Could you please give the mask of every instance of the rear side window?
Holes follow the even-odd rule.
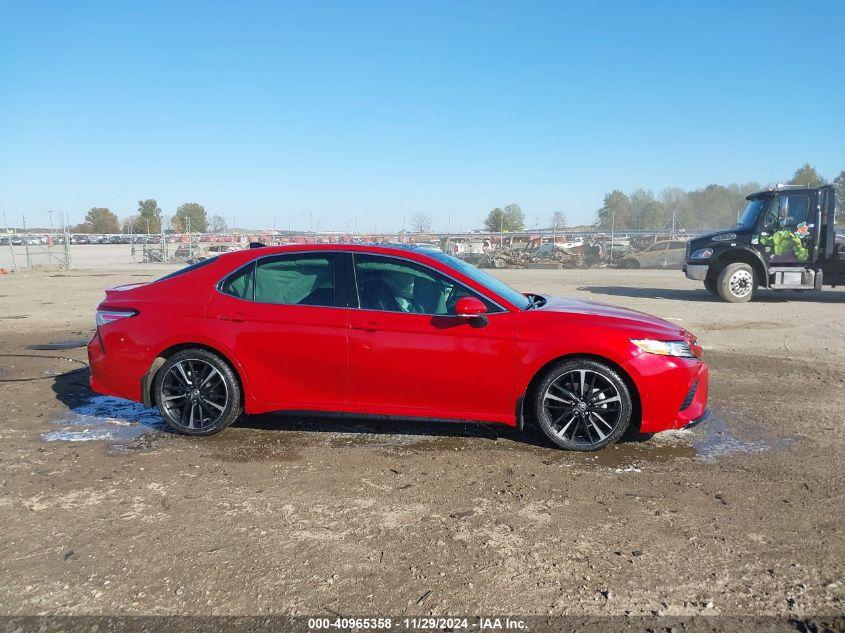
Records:
[[[254,298],[256,302],[291,305],[336,306],[335,259],[332,254],[291,254],[260,260],[255,267],[254,282]]]
[[[224,293],[239,298],[249,300],[253,300],[254,283],[254,263],[234,273],[225,280],[220,289]]]

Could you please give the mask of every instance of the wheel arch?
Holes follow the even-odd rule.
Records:
[[[727,265],[734,263],[745,263],[749,264],[754,272],[758,286],[768,288],[768,276],[764,262],[758,252],[754,250],[742,248],[743,249],[731,249],[726,251],[718,257],[708,274],[713,274],[715,279]]]
[[[521,431],[524,427],[526,413],[533,413],[534,400],[533,396],[542,377],[553,367],[563,362],[582,359],[595,361],[606,365],[615,371],[626,384],[632,399],[632,411],[629,429],[639,432],[642,419],[642,409],[639,391],[631,375],[618,363],[607,357],[597,354],[577,352],[558,356],[549,360],[536,371],[518,400],[519,415],[518,427]]]
[[[238,382],[242,404],[246,396],[245,384],[239,366],[223,351],[211,345],[198,342],[182,342],[173,345],[161,351],[153,360],[148,371],[143,375],[141,389],[144,406],[150,407],[156,404],[153,389],[155,377],[157,373],[171,355],[187,349],[202,349],[218,356],[231,368]]]

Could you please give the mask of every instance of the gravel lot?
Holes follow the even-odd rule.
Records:
[[[845,293],[771,294],[744,306],[719,303],[678,271],[508,270],[496,273],[519,289],[582,297],[632,307],[676,321],[699,335],[712,368],[711,420],[694,430],[639,438],[588,456],[551,449],[540,437],[486,425],[344,422],[275,416],[250,417],[212,438],[184,438],[160,430],[155,412],[90,394],[82,348],[33,351],[27,345],[88,337],[104,286],[153,278],[168,269],[129,265],[125,246],[77,247],[77,270],[0,275],[0,380],[29,377],[38,379],[1,383],[0,462],[0,607],[5,614],[490,614],[608,614],[841,616],[845,607],[845,564],[843,458],[845,394]]]

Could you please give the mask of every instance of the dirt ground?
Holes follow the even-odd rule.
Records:
[[[636,439],[591,455],[558,452],[533,433],[522,434],[489,425],[346,422],[276,416],[248,418],[213,438],[186,438],[162,431],[154,411],[94,395],[88,390],[84,348],[33,351],[26,346],[88,337],[104,286],[153,278],[166,269],[108,265],[64,272],[0,275],[0,453],[0,612],[7,614],[443,614],[608,614],[840,616],[845,608],[845,476],[842,469],[845,443],[845,293],[771,294],[744,306],[720,303],[677,271],[553,270],[496,271],[518,289],[582,297],[637,308],[674,321],[698,334],[712,368],[711,420],[693,430]]]

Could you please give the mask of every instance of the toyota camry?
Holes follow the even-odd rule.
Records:
[[[97,329],[88,346],[93,391],[157,406],[170,428],[187,435],[210,435],[224,429],[242,415],[276,412],[325,413],[342,416],[490,422],[519,427],[534,422],[558,448],[593,451],[616,441],[630,428],[649,433],[692,425],[706,415],[708,371],[695,337],[679,326],[642,313],[593,302],[519,292],[482,270],[435,249],[407,246],[322,244],[255,248],[218,255],[151,282],[109,288],[96,313]]]

